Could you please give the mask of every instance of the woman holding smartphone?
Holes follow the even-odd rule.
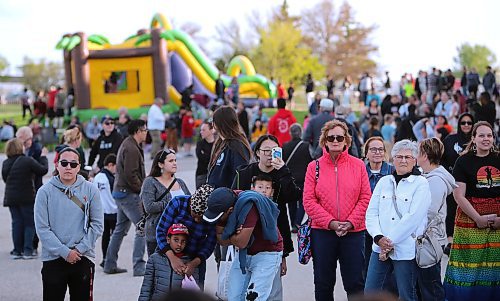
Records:
[[[243,190],[250,190],[253,177],[259,174],[266,174],[272,178],[274,193],[271,199],[277,203],[280,211],[278,219],[278,228],[283,238],[283,242],[284,246],[282,264],[279,275],[276,276],[270,300],[281,300],[281,280],[279,276],[284,276],[287,270],[286,263],[286,258],[290,252],[294,251],[293,245],[286,207],[286,202],[293,202],[298,200],[302,192],[300,188],[296,185],[295,181],[290,171],[281,157],[282,152],[276,137],[272,135],[262,135],[256,142],[254,148],[254,154],[257,161],[239,169],[237,172],[233,182],[232,189]]]

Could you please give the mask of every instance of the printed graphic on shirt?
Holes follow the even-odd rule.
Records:
[[[100,190],[104,190],[106,187],[105,183],[97,183],[98,185],[98,189]]]
[[[483,166],[478,170],[477,175],[477,182],[476,187],[479,188],[486,188],[499,187],[500,185],[500,171],[496,168],[492,166]]]
[[[100,145],[100,149],[111,149],[113,145],[112,144],[111,142],[106,143],[105,141],[101,141]]]
[[[463,151],[463,149],[458,143],[457,141],[454,145],[454,147],[453,147],[456,153],[459,154]]]
[[[221,153],[218,159],[217,160],[216,165],[220,165],[221,163],[224,159],[224,153]]]
[[[281,133],[287,133],[289,130],[289,125],[287,119],[278,118],[278,129],[280,132]]]

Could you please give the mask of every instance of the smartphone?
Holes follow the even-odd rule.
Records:
[[[282,159],[282,148],[280,147],[275,147],[273,148],[272,149],[272,156],[273,160],[274,158],[278,158]]]

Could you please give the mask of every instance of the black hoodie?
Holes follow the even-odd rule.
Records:
[[[454,165],[460,154],[465,148],[467,143],[471,140],[471,133],[467,135],[461,130],[460,123],[464,116],[468,116],[474,124],[474,119],[471,113],[464,113],[459,116],[457,129],[457,133],[449,135],[445,138],[443,142],[444,146],[444,153],[441,161],[441,165],[447,169],[450,173],[452,173]],[[471,131],[472,133],[472,125],[471,127]]]
[[[101,131],[100,135],[94,142],[91,149],[88,163],[89,167],[93,165],[98,154],[99,158],[97,164],[97,165],[101,170],[104,166],[104,160],[107,155],[112,153],[116,155],[121,144],[123,140],[122,134],[118,133],[116,128],[110,133],[109,137],[105,135],[104,130]]]
[[[285,257],[294,250],[288,218],[288,212],[285,203],[299,200],[302,190],[297,186],[291,173],[287,166],[285,165],[279,170],[274,169],[268,173],[261,171],[258,166],[258,162],[256,162],[239,169],[232,185],[232,189],[243,190],[247,190],[251,189],[252,178],[259,174],[268,174],[273,180],[273,188],[274,190],[273,201],[277,203],[280,211],[278,218],[278,227],[283,239],[284,248],[283,252]]]

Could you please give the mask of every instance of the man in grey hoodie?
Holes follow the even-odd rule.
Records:
[[[34,211],[36,231],[42,245],[41,259],[43,263],[42,270],[43,294],[43,300],[64,300],[68,286],[71,300],[92,300],[94,271],[95,243],[103,230],[103,212],[97,188],[78,174],[80,164],[79,153],[75,149],[68,147],[59,152],[59,157],[56,163],[56,175],[39,189],[36,198]]]
[[[429,138],[420,142],[419,147],[419,153],[417,159],[418,165],[423,169],[424,175],[427,178],[431,192],[431,205],[428,211],[428,222],[431,230],[443,248],[447,243],[447,239],[445,223],[447,210],[446,205],[446,199],[453,191],[457,186],[453,177],[444,167],[440,165],[440,161],[444,152],[444,146],[438,138]],[[440,261],[433,266],[426,268],[418,268],[418,282],[422,300],[445,300],[445,295],[444,288],[441,281],[441,270]]]

